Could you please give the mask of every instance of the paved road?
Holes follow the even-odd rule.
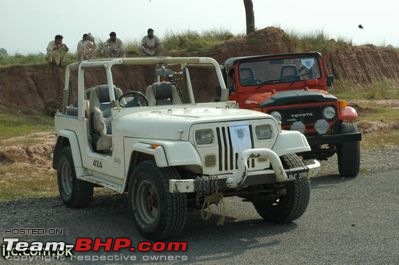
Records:
[[[334,160],[324,165],[322,175],[311,180],[312,191],[310,204],[304,215],[292,224],[284,225],[274,225],[262,221],[250,203],[244,202],[237,198],[227,199],[225,204],[227,214],[225,226],[219,227],[215,225],[216,220],[202,221],[197,211],[190,212],[185,230],[177,240],[188,241],[189,248],[187,253],[168,254],[175,259],[187,258],[189,263],[200,264],[359,264],[399,264],[399,154],[396,150],[367,153],[362,160],[363,164],[361,173],[356,179],[344,179],[334,174],[335,170]],[[4,237],[5,229],[35,227],[54,228],[63,228],[65,233],[68,229],[69,235],[51,236],[21,236],[22,239],[51,241],[64,240],[72,244],[78,236],[91,237],[129,237],[136,243],[143,240],[132,225],[131,216],[127,212],[127,202],[125,196],[105,194],[100,191],[89,209],[73,210],[65,208],[57,198],[50,198],[0,203],[0,238]],[[137,259],[134,264],[141,263],[155,253],[143,254],[122,252],[115,255],[113,259],[122,259],[130,255]],[[56,264],[98,264],[98,262],[64,260]],[[4,260],[0,259],[0,264],[15,264]],[[103,264],[116,264],[120,262],[108,261]],[[37,260],[34,264],[44,264],[44,261]]]

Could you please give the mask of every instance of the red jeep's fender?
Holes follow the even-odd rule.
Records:
[[[348,106],[344,106],[346,107],[340,109],[338,117],[339,120],[349,121],[353,121],[357,119],[358,117],[357,111],[352,107]]]

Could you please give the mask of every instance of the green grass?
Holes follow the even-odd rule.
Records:
[[[33,54],[23,55],[19,54],[11,55],[0,55],[0,66],[21,65],[38,65],[47,64],[47,62],[44,54],[38,53],[40,54]],[[64,65],[70,64],[76,60],[73,54],[71,53],[67,53],[64,59]]]
[[[363,110],[360,111],[359,120],[364,121],[379,121],[383,120],[385,122],[397,122],[399,125],[399,108],[394,108],[386,106],[377,105],[377,104],[370,102],[366,102],[368,103],[360,103],[358,104]]]
[[[20,116],[8,114],[0,114],[0,131],[2,132],[0,135],[0,140],[6,139],[11,137],[20,136],[35,132],[52,131],[54,130],[54,122],[52,117],[47,116],[43,115],[27,116]]]
[[[357,84],[349,81],[341,80],[336,80],[333,88],[330,92],[337,96],[339,98],[348,100],[363,99],[371,100],[386,99],[399,99],[399,86],[397,81],[391,80],[384,78],[385,79],[377,80],[370,84]]]
[[[198,33],[194,31],[188,31],[180,33],[171,32],[167,33],[162,41],[164,48],[165,52],[178,50],[181,51],[186,51],[190,52],[206,50],[224,43],[227,40],[233,37],[233,35],[231,32],[224,30],[213,30],[211,31],[205,31],[201,33]]]
[[[199,33],[194,31],[187,31],[178,33],[174,32],[169,32],[161,41],[164,48],[164,54],[168,55],[169,52],[178,50],[192,52],[206,50],[221,44],[228,39],[229,39],[235,36],[229,31],[220,29],[221,30],[210,30]],[[0,66],[19,65],[29,65],[48,64],[43,53],[33,54],[26,55],[16,54],[14,55],[0,54]],[[138,49],[140,44],[140,40],[136,40],[124,43],[125,55],[128,57],[138,56]],[[106,41],[97,39],[97,58],[106,57],[102,52]],[[66,65],[76,61],[73,53],[67,53],[64,63]]]
[[[216,29],[200,32],[190,30],[179,32],[168,32],[161,40],[164,47],[164,55],[175,54],[176,51],[183,52],[198,52],[207,50],[222,44],[227,40],[234,37],[240,37],[237,35],[233,35],[230,31],[223,29]],[[300,33],[292,31],[286,32],[290,52],[319,51],[323,53],[333,53],[342,48],[348,48],[353,47],[352,40],[339,37],[336,39],[332,39],[321,30],[304,33]],[[46,64],[45,54],[36,54],[24,55],[16,54],[12,56],[5,53],[0,53],[0,66],[34,64]],[[127,57],[138,56],[138,48],[140,44],[140,40],[134,40],[129,42],[125,42],[124,45]],[[106,40],[97,39],[97,57],[100,58],[105,56],[102,52]],[[72,53],[68,53],[65,60],[65,65],[76,61]],[[399,51],[398,47],[393,50]],[[386,47],[384,45],[380,47]]]
[[[291,52],[318,51],[324,53],[333,52],[342,47],[348,47],[352,46],[352,41],[344,38],[338,38],[337,40],[333,40],[326,35],[323,31],[315,31],[307,33],[297,33],[292,31],[287,33],[289,42],[291,47]]]

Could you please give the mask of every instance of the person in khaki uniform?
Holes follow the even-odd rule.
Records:
[[[123,57],[124,55],[124,51],[122,46],[122,42],[118,37],[117,39],[116,34],[115,32],[111,32],[109,35],[110,37],[105,43],[104,52],[106,55],[112,58],[116,58]]]
[[[88,34],[84,34],[82,38],[83,39],[79,41],[77,47],[77,51],[76,56],[78,61],[86,60],[88,59],[95,58],[96,52],[96,47],[94,39],[94,38],[90,33]]]
[[[62,66],[62,65],[65,55],[69,50],[67,46],[63,43],[62,44],[63,36],[59,35],[56,35],[54,41],[49,42],[48,46],[47,47],[47,53],[46,58],[49,64],[53,64],[58,66]]]
[[[158,37],[153,34],[154,30],[150,28],[147,31],[147,35],[143,37],[141,44],[139,48],[139,52],[141,56],[157,56],[161,54],[162,50],[162,46],[160,41]]]

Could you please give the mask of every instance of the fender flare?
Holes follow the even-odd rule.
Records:
[[[153,143],[151,142],[144,143],[140,142],[134,144],[132,150],[134,152],[139,152],[151,155],[153,156],[158,167],[180,166],[187,165],[197,165],[202,166],[201,159],[197,151],[190,142],[172,141],[154,141]]]
[[[306,138],[303,134],[297,131],[287,131],[283,130],[278,136],[274,145],[272,149],[273,151],[281,157],[281,156],[292,153],[299,153],[304,152],[311,151],[311,147],[310,147]]]
[[[65,145],[62,138],[67,139],[69,143],[69,147],[70,147],[74,164],[76,176],[79,178],[88,174],[87,173],[83,166],[82,158],[78,140],[76,133],[73,131],[63,129],[58,132],[56,145],[54,151],[53,164],[53,168],[56,169],[57,167],[59,156],[58,158],[58,153]]]
[[[339,120],[346,121],[353,121],[357,120],[358,116],[356,109],[352,107],[348,106],[347,106],[340,110],[338,117]]]

